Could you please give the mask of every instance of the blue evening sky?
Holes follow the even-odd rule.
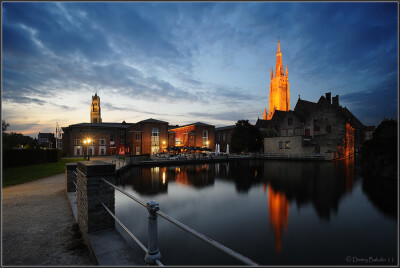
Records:
[[[339,96],[340,104],[347,107],[366,125],[379,124],[383,117],[397,118],[398,108],[398,2],[283,2],[171,2],[167,3],[157,2],[83,2],[2,2],[2,118],[10,123],[9,131],[15,131],[36,137],[38,132],[55,132],[56,121],[61,126],[90,121],[91,96],[96,92],[100,95],[103,122],[135,122],[149,118],[164,120],[174,125],[200,121],[218,126],[231,125],[240,119],[248,119],[254,124],[268,105],[270,74],[275,65],[278,35],[280,40],[283,64],[288,66],[291,108],[295,107],[299,95],[303,99],[315,102],[328,91]]]

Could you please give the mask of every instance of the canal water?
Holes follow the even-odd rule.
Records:
[[[390,181],[378,181],[372,178],[366,179],[361,176],[354,159],[336,162],[311,162],[248,160],[210,164],[205,164],[132,168],[118,178],[116,183],[126,191],[146,202],[154,200],[160,204],[160,210],[172,217],[262,265],[397,265],[397,183]],[[158,227],[159,247],[164,265],[240,265],[241,263],[180,229],[162,218],[158,217]],[[147,210],[116,190],[116,216],[147,246]],[[132,240],[123,231],[119,231],[133,244]]]

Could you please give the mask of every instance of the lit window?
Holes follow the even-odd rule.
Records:
[[[285,141],[285,149],[290,149],[290,141]]]
[[[151,140],[152,146],[158,146],[159,144],[159,129],[157,128],[152,128],[152,135]]]
[[[208,147],[208,132],[207,130],[203,130],[202,142],[202,146],[204,147]]]

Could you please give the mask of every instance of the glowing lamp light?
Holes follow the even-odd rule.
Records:
[[[163,141],[163,145],[165,145],[165,143],[167,142]]]

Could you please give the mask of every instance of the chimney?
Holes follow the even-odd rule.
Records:
[[[331,92],[327,92],[329,93],[326,93],[326,98],[330,105],[331,103]]]
[[[336,96],[332,98],[332,104],[336,106],[339,106],[339,95],[336,95]]]

